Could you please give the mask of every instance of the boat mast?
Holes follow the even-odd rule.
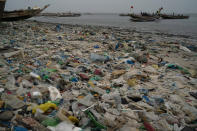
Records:
[[[130,11],[132,15],[133,6],[131,4]]]

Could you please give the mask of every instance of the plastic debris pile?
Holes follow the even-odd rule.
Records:
[[[173,40],[169,37],[162,35],[143,33],[130,30],[108,27],[59,25],[26,21],[22,22],[8,23],[4,29],[0,31],[0,123],[0,130],[4,130],[25,131],[29,130],[42,131],[83,131],[103,130],[116,131],[141,131],[145,130],[150,131],[193,131],[197,126],[197,53],[182,45],[181,42],[187,42],[185,39],[177,38]]]

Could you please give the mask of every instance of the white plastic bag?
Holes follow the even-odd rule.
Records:
[[[60,93],[56,87],[51,86],[49,87],[48,88],[50,93],[50,97],[52,101],[54,101],[58,99],[62,99],[62,97]]]

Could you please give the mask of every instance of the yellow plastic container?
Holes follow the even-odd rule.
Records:
[[[42,104],[33,108],[32,111],[33,115],[34,114],[36,113],[36,109],[40,109],[44,112],[45,112],[51,108],[55,109],[56,110],[59,108],[55,105],[57,104],[51,103],[44,103],[46,104]]]

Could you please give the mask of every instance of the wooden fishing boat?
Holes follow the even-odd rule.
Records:
[[[135,19],[133,20],[137,20],[140,19],[138,20],[143,19],[141,20],[145,19],[146,20],[147,19],[151,21],[154,21],[154,19],[159,19],[160,17],[160,13],[162,9],[163,11],[163,7],[159,8],[156,12],[151,14],[146,12],[142,12],[139,14],[130,14],[131,17]]]
[[[132,14],[129,13],[127,14],[119,14],[119,16],[130,16]]]
[[[4,11],[2,16],[1,21],[5,22],[8,21],[15,21],[27,19],[37,15],[48,7],[50,6],[48,5],[44,6],[44,7],[40,9],[41,8],[36,8],[24,10],[8,11]]]
[[[0,0],[0,20],[1,22],[1,18],[2,18],[5,6],[6,0]]]
[[[151,22],[156,20],[156,18],[150,17],[141,17],[137,18],[132,18],[129,20],[136,22]]]
[[[135,22],[146,22],[155,21],[157,18],[150,16],[145,16],[134,14],[132,14],[130,15],[131,19],[129,19]]]
[[[158,15],[149,15],[139,14],[141,15],[135,14],[130,14],[129,16],[135,19],[135,18],[139,19],[137,18],[141,19],[140,18],[146,19],[145,18],[149,19],[147,18],[154,19],[159,19],[161,17]]]
[[[140,14],[143,16],[150,17],[152,17],[158,19],[160,18],[160,15],[158,14],[153,13],[153,14],[148,13],[144,12]]]
[[[180,15],[176,15],[172,14],[174,15],[161,14],[159,15],[164,19],[188,19],[190,17],[188,16]]]
[[[130,14],[130,17],[133,18],[138,18],[143,16],[136,14],[131,13],[133,14]]]

